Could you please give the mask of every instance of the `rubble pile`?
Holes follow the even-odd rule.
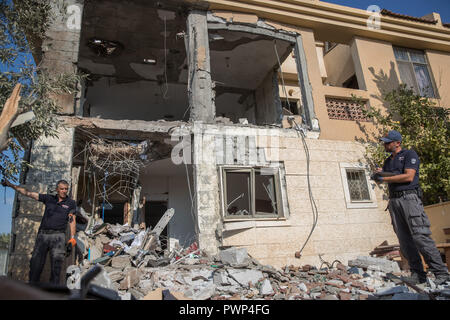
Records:
[[[80,265],[68,267],[68,288],[78,289],[81,276],[94,264],[103,264],[103,270],[91,283],[117,291],[122,300],[132,299],[149,300],[161,299],[196,300],[359,300],[375,299],[408,300],[450,300],[450,284],[436,286],[430,278],[427,285],[414,289],[394,276],[403,276],[407,274],[401,271],[397,262],[386,258],[361,256],[349,261],[347,266],[339,262],[320,269],[310,265],[298,266],[286,266],[280,270],[260,263],[248,255],[245,248],[231,248],[220,251],[218,255],[210,257],[200,250],[195,242],[186,249],[176,248],[171,251],[162,250],[160,240],[149,230],[137,230],[127,226],[102,224],[93,229],[92,234],[82,233],[79,237],[90,253],[90,259],[84,259]],[[394,278],[389,277],[390,273]]]

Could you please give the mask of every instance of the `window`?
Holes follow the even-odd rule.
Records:
[[[357,201],[370,201],[370,197],[364,172],[364,170],[359,170],[347,169],[346,171],[348,187],[349,189],[350,198],[352,202]]]
[[[340,166],[345,198],[347,208],[372,208],[377,207],[375,194],[373,185],[369,184],[368,172],[363,164],[355,163],[341,163]]]
[[[414,90],[415,93],[425,97],[436,98],[431,73],[424,51],[402,48],[398,47],[394,47],[394,52],[397,62],[402,82]]]
[[[236,219],[275,218],[282,215],[282,209],[280,193],[280,181],[278,169],[268,168],[222,168],[222,202],[224,215],[225,219]]]

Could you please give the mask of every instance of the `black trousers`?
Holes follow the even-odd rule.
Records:
[[[65,233],[59,233],[47,234],[39,232],[37,236],[30,264],[29,281],[31,283],[35,283],[40,281],[40,277],[46,261],[47,253],[50,252],[51,266],[51,272],[50,283],[55,284],[59,284],[61,271],[65,256]]]
[[[393,198],[389,200],[389,209],[391,216],[394,229],[399,241],[400,249],[402,253],[408,261],[411,271],[418,273],[420,275],[426,276],[420,256],[421,254],[432,272],[436,275],[448,273],[447,267],[443,262],[435,243],[431,237],[430,224],[429,220],[424,210],[422,202],[416,194],[408,194],[398,198]]]

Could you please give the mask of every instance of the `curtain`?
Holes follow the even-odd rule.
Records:
[[[421,96],[430,97],[434,98],[434,93],[430,75],[427,66],[428,65],[414,64],[414,69],[420,93]]]
[[[411,64],[407,62],[402,62],[398,61],[398,66],[400,74],[400,78],[403,83],[406,84],[409,89],[411,89],[412,88],[414,92],[419,93],[417,86],[415,77],[414,73],[411,69]]]

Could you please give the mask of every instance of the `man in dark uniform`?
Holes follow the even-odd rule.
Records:
[[[51,273],[50,282],[53,284],[59,284],[60,275],[65,256],[66,248],[65,234],[68,221],[69,222],[71,237],[67,244],[72,246],[72,250],[76,243],[75,237],[76,229],[75,215],[76,209],[76,202],[68,197],[68,191],[69,185],[67,181],[61,180],[57,182],[56,191],[56,195],[44,194],[29,191],[22,187],[15,186],[5,179],[2,184],[10,187],[21,194],[44,203],[45,205],[45,211],[39,229],[30,263],[29,282],[36,283],[40,281],[40,277],[45,263],[47,253],[50,252],[51,266]]]
[[[419,166],[420,162],[417,153],[413,150],[406,150],[401,148],[401,144],[402,138],[399,132],[392,130],[384,137],[380,139],[384,144],[385,150],[392,154],[384,162],[383,169],[379,168],[374,176],[377,183],[383,182],[388,183],[389,193],[389,209],[394,230],[399,240],[400,248],[402,253],[408,261],[411,272],[410,280],[416,283],[422,283],[426,282],[426,276],[420,255],[422,255],[430,270],[435,276],[435,283],[439,285],[444,283],[450,280],[447,267],[443,262],[439,252],[434,242],[431,237],[430,224],[429,220],[424,210],[422,202],[420,198],[419,177]],[[382,173],[392,173],[395,174],[389,177]]]

